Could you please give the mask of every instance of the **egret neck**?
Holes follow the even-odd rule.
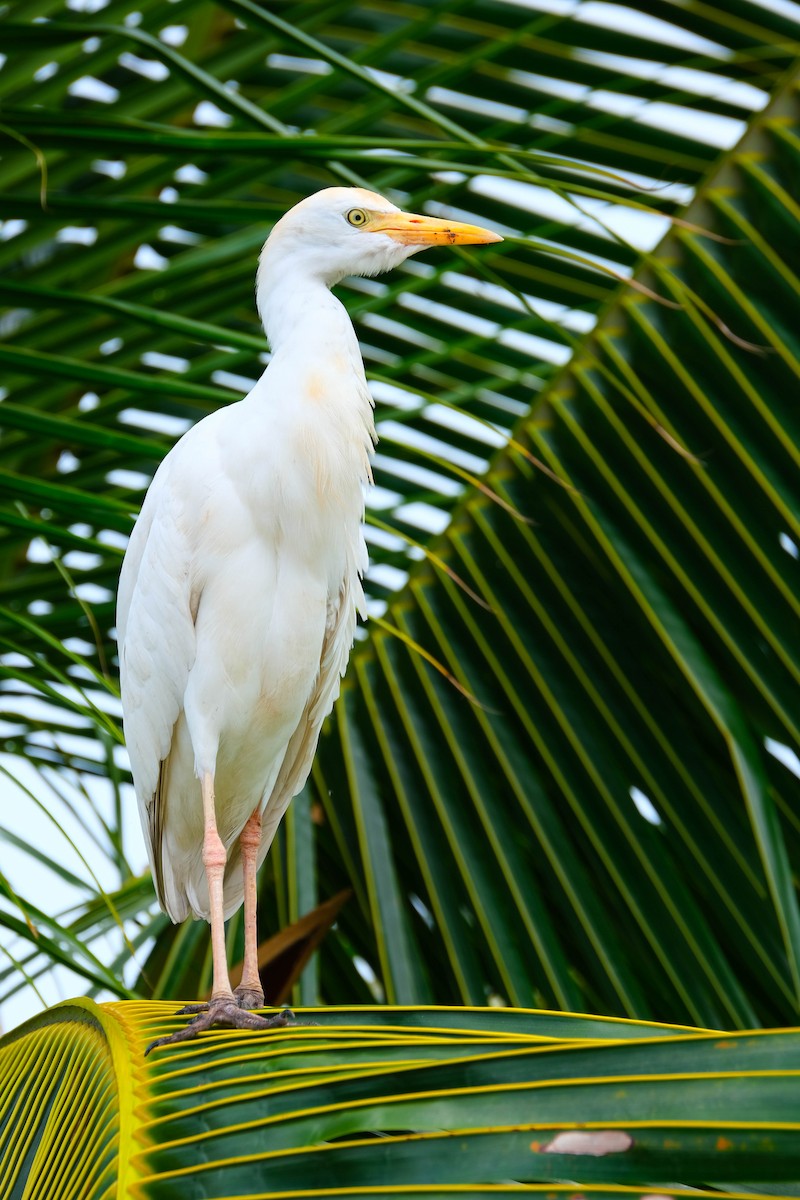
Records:
[[[282,239],[269,239],[262,250],[256,281],[256,304],[273,354],[265,377],[270,393],[283,390],[284,379],[291,392],[283,395],[284,402],[312,408],[314,417],[340,447],[344,440],[356,453],[358,483],[371,482],[369,455],[376,439],[371,398],[356,334],[345,307],[329,289],[341,278],[340,272],[327,273],[316,257],[303,255],[296,246],[285,248]],[[349,469],[355,465],[347,454]]]

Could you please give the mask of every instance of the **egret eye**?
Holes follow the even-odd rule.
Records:
[[[346,215],[347,222],[352,225],[358,227],[364,226],[368,220],[368,215],[364,209],[351,209]]]

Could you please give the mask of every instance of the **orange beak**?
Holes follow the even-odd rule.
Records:
[[[469,224],[410,213],[400,212],[384,214],[374,217],[367,228],[371,232],[382,232],[405,245],[428,246],[462,244],[483,244],[500,242],[504,239],[497,233]]]

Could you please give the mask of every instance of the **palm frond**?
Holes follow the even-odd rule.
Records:
[[[684,1195],[687,1183],[698,1195],[797,1195],[800,1037],[796,1031],[723,1033],[518,1010],[346,1008],[304,1011],[296,1028],[269,1034],[220,1033],[142,1057],[149,1039],[175,1025],[170,1005],[95,1005],[87,1001],[63,1005],[0,1041],[0,1091],[8,1114],[0,1141],[0,1169],[9,1187],[45,1185],[52,1200],[96,1200],[113,1192],[154,1200],[251,1195],[279,1197],[496,1195],[505,1192],[625,1197]]]

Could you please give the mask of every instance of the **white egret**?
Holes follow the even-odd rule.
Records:
[[[368,559],[361,525],[375,434],[371,398],[354,329],[343,306],[328,290],[348,274],[376,276],[428,246],[501,241],[500,235],[469,225],[402,212],[387,200],[364,189],[336,187],[308,196],[276,223],[262,251],[256,282],[257,307],[273,352],[268,367],[246,398],[201,420],[170,451],[154,476],[127,549],[120,579],[117,616],[124,724],[138,803],[159,902],[175,923],[191,914],[211,923],[213,976],[211,1001],[187,1027],[154,1044],[190,1037],[214,1024],[255,1029],[286,1022],[283,1013],[267,1019],[246,1010],[264,1005],[257,963],[256,874],[291,798],[301,790],[309,774],[322,722],[336,699],[364,599],[361,580]],[[245,901],[245,949],[241,984],[232,992],[226,961],[223,922]]]

